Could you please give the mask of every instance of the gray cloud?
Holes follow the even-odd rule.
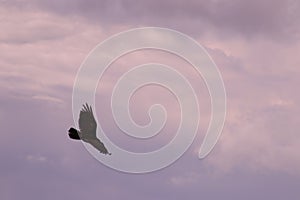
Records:
[[[286,1],[229,1],[225,4],[220,1],[199,2],[165,1],[159,3],[155,1],[85,1],[81,0],[69,1],[2,1],[1,19],[6,19],[1,23],[0,44],[0,121],[2,137],[0,141],[0,199],[62,199],[76,199],[104,197],[108,199],[157,199],[161,198],[168,199],[182,198],[189,199],[201,198],[214,199],[287,199],[295,200],[299,198],[299,163],[298,109],[299,95],[294,91],[299,82],[299,41],[292,36],[299,34],[298,27],[299,21],[297,17],[299,8],[298,2]],[[172,27],[193,35],[197,40],[202,41],[218,65],[225,81],[228,98],[228,116],[222,137],[216,148],[208,158],[202,161],[197,160],[195,153],[203,139],[203,135],[199,136],[189,151],[171,167],[155,173],[136,176],[116,172],[100,164],[89,155],[81,144],[68,140],[66,131],[73,123],[71,107],[72,84],[80,63],[93,47],[112,33],[134,26],[157,25]],[[107,78],[107,86],[117,73],[113,71]],[[132,56],[144,61],[142,57],[147,54],[140,53]],[[107,122],[107,130],[114,130],[111,122]],[[285,40],[288,35],[291,43],[276,42]],[[136,111],[135,116],[143,118],[143,113]],[[107,110],[99,114],[107,116]],[[206,129],[201,127],[200,135]],[[200,93],[201,101],[206,101]],[[130,144],[121,140],[123,145]],[[99,96],[105,96],[107,90]],[[170,64],[174,61],[169,56]],[[141,99],[141,104],[147,100]]]
[[[18,1],[18,4],[10,3],[13,5],[18,5],[22,8],[32,8],[36,7],[65,16],[81,16],[85,18],[89,21],[103,26],[115,24],[125,24],[128,26],[163,26],[176,29],[193,35],[210,30],[214,30],[220,37],[234,37],[239,36],[251,38],[258,36],[269,38],[289,40],[290,38],[299,37],[299,24],[298,20],[299,16],[300,5],[298,1],[291,0],[285,1],[278,0],[274,1],[268,0],[258,1],[243,1],[239,0],[221,1],[197,1],[193,0],[187,1],[134,1],[130,0],[120,1],[115,0],[111,1],[104,0],[100,1],[92,0],[77,0],[73,1],[69,0],[61,1],[36,1],[30,3],[26,1]]]

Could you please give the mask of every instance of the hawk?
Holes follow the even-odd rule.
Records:
[[[111,155],[106,148],[102,142],[97,138],[96,134],[97,124],[95,118],[94,119],[92,108],[86,103],[80,112],[79,121],[79,129],[81,130],[76,130],[76,129],[72,127],[68,130],[69,134],[68,132],[70,138],[76,140],[81,140],[92,145],[95,148],[101,153]]]

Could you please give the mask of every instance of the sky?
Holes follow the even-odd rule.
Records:
[[[300,99],[297,88],[300,83],[299,75],[300,71],[300,2],[296,0],[230,0],[226,1],[216,0],[201,1],[193,0],[136,1],[128,0],[72,0],[49,1],[43,0],[0,0],[0,125],[1,129],[0,150],[0,200],[35,199],[142,199],[148,200],[159,199],[201,199],[220,200],[243,199],[298,200],[300,196],[299,186],[300,180],[300,135],[298,130],[299,120],[297,103]],[[196,139],[182,157],[170,166],[155,172],[143,174],[128,174],[111,169],[96,160],[81,143],[68,138],[67,131],[71,126],[75,126],[72,114],[72,91],[77,72],[85,58],[95,46],[114,34],[131,29],[149,26],[162,27],[177,30],[192,37],[206,49],[220,70],[225,84],[227,97],[227,111],[226,120],[221,137],[212,152],[203,161],[197,158],[198,151],[208,127],[211,112],[209,95],[202,78],[194,72],[190,66],[174,55],[164,52],[152,50],[142,50],[125,55],[112,64],[99,84],[96,93],[96,115],[111,139],[120,146],[131,151],[142,152],[152,151],[164,145],[174,137],[180,118],[180,110],[177,101],[171,93],[158,86],[151,86],[143,88],[134,95],[130,107],[132,118],[139,124],[147,124],[150,120],[147,111],[152,104],[159,102],[166,107],[168,118],[161,134],[149,140],[137,140],[126,136],[116,126],[109,107],[111,92],[118,78],[133,66],[143,63],[156,62],[167,64],[183,72],[197,91],[201,115]]]

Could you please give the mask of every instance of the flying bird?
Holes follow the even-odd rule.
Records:
[[[87,103],[82,107],[84,108],[80,111],[79,122],[79,129],[81,130],[76,130],[75,128],[71,127],[68,132],[70,138],[76,140],[81,140],[92,145],[95,148],[101,153],[111,155],[106,148],[102,142],[97,138],[96,134],[97,124],[95,118],[94,119],[92,108]]]

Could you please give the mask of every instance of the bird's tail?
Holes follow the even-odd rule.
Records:
[[[69,132],[69,136],[71,139],[80,140],[81,139],[78,133],[78,130],[74,129],[76,128],[71,127],[68,132]]]

